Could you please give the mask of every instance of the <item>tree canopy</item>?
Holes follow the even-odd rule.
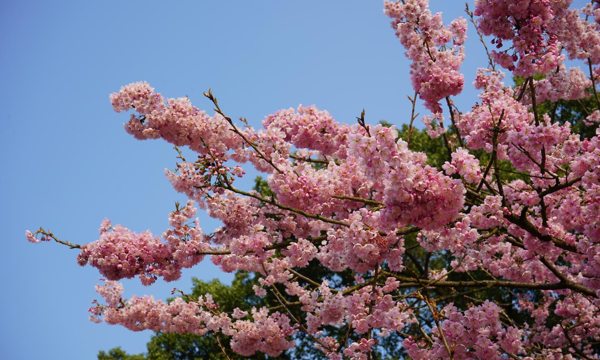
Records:
[[[54,241],[80,250],[78,263],[95,267],[108,280],[96,289],[104,300],[90,309],[94,321],[121,325],[135,331],[149,329],[157,332],[148,346],[148,355],[128,355],[118,348],[99,353],[99,358],[215,359],[245,357],[356,359],[506,359],[591,359],[600,357],[600,101],[596,89],[600,60],[600,5],[594,1],[582,9],[569,9],[570,2],[539,0],[516,2],[499,0],[477,1],[470,17],[481,38],[489,35],[496,49],[488,52],[488,67],[479,69],[474,85],[479,92],[477,105],[463,113],[452,101],[464,89],[463,63],[467,20],[460,18],[445,26],[440,15],[429,12],[427,0],[385,1],[384,9],[410,61],[413,89],[411,123],[399,129],[389,124],[367,124],[364,110],[354,125],[336,122],[330,114],[313,106],[282,110],[266,117],[261,131],[229,118],[210,89],[205,95],[215,108],[212,117],[192,104],[188,98],[166,99],[146,83],[133,83],[110,96],[115,112],[133,111],[125,130],[139,140],[160,138],[175,145],[180,161],[176,170],[165,173],[175,189],[190,198],[169,214],[170,227],[159,237],[103,222],[98,241],[83,246],[63,240],[43,228],[26,236],[30,242]],[[168,303],[147,296],[124,299],[120,279],[137,277],[144,284],[179,279],[182,269],[195,266],[207,256],[224,271],[237,273],[232,286],[196,280],[191,294],[181,290]],[[239,188],[235,179],[245,176],[244,166],[251,166],[268,177],[256,179],[254,191]],[[199,207],[224,224],[212,233],[204,233],[195,217]],[[414,129],[416,101],[422,101],[431,114],[422,117],[425,131]],[[587,73],[579,67],[566,68],[565,58],[585,61]],[[516,87],[506,86],[502,68],[516,76]],[[178,148],[186,146],[195,158],[188,160]]]

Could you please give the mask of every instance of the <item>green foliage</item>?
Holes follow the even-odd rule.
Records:
[[[255,184],[253,188],[253,189],[261,194],[261,196],[269,198],[271,197],[275,197],[275,193],[269,188],[268,184],[269,183],[260,176],[255,177]]]
[[[129,355],[119,347],[108,350],[108,353],[101,351],[98,354],[98,360],[145,360],[146,358],[142,354],[136,355]]]
[[[254,276],[244,271],[237,271],[231,285],[224,285],[218,279],[214,279],[209,282],[205,282],[196,278],[193,279],[194,288],[191,295],[196,298],[201,295],[212,294],[213,300],[219,304],[219,310],[226,312],[230,312],[237,308],[247,311],[251,309],[253,306],[258,307],[263,305],[263,300],[254,294],[253,286],[258,284]]]
[[[429,136],[425,130],[420,130],[414,127],[410,130],[409,125],[403,124],[398,130],[398,137],[409,143],[409,149],[415,152],[424,152],[427,156],[427,164],[438,169],[450,158],[447,150],[444,145],[443,139],[440,137],[434,139]]]

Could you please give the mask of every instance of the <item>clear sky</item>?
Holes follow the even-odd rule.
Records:
[[[201,94],[211,87],[224,111],[233,118],[246,117],[255,128],[265,116],[283,108],[314,104],[329,111],[337,120],[351,124],[365,107],[367,121],[374,124],[383,119],[398,125],[409,121],[410,105],[405,96],[411,95],[408,62],[379,1],[352,0],[340,1],[211,1],[89,0],[67,1],[1,0],[0,7],[0,118],[2,125],[0,147],[0,222],[7,233],[3,236],[4,252],[0,266],[3,293],[0,297],[0,358],[13,360],[48,359],[95,359],[98,351],[120,346],[130,353],[143,352],[152,332],[133,333],[120,327],[89,322],[87,310],[97,296],[93,288],[101,276],[93,267],[80,268],[75,261],[77,252],[54,243],[30,244],[25,240],[24,231],[45,226],[62,239],[83,244],[97,239],[100,222],[106,217],[135,231],[149,230],[158,235],[168,227],[167,214],[174,209],[174,202],[183,198],[173,190],[164,175],[164,168],[175,168],[175,152],[169,144],[159,141],[136,141],[122,129],[129,115],[113,113],[107,96],[129,82],[147,81],[166,97],[188,96],[199,108],[210,110],[211,104]],[[186,271],[180,282],[143,287],[136,281],[125,281],[126,296],[150,294],[165,299],[173,286],[189,291],[192,277],[208,280],[216,277],[226,282],[232,279],[206,260],[202,265]],[[466,91],[457,103],[464,112],[476,101],[471,85],[477,67],[486,66],[483,50],[471,30],[465,65]],[[446,24],[464,11],[463,1],[432,0],[433,11],[443,11]],[[200,213],[202,227],[209,233],[219,224]]]

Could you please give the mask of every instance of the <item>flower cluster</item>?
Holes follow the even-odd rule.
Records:
[[[392,24],[401,43],[406,50],[406,56],[412,61],[411,68],[411,78],[413,87],[424,101],[426,106],[436,113],[441,111],[438,102],[445,97],[458,94],[462,91],[464,83],[464,76],[458,72],[464,59],[464,54],[462,45],[466,39],[466,32],[467,24],[465,19],[459,18],[455,20],[447,27],[443,24],[440,12],[434,15],[428,8],[429,0],[411,0],[392,2],[385,0],[384,5],[384,13],[393,19]],[[446,47],[447,42],[453,42],[452,46]]]
[[[210,332],[221,332],[232,337],[231,346],[234,351],[244,356],[250,356],[259,351],[274,357],[278,356],[284,351],[294,346],[295,342],[285,339],[295,334],[297,330],[290,324],[290,319],[286,316],[277,312],[269,314],[266,308],[253,309],[251,317],[246,316],[240,311],[236,311],[236,319],[218,311],[218,305],[214,303],[210,294],[188,302],[179,297],[167,304],[148,296],[136,297],[126,300],[121,297],[123,289],[121,285],[112,281],[107,281],[104,285],[96,287],[99,294],[103,297],[107,304],[94,307],[90,309],[97,323],[101,319],[110,324],[120,324],[131,330],[138,331],[149,329],[155,331],[186,333],[204,335]]]
[[[528,77],[537,74],[544,74],[556,68],[562,60],[557,35],[545,31],[556,16],[550,0],[533,0],[517,2],[502,0],[477,0],[474,14],[480,16],[478,26],[485,35],[491,35],[495,37],[492,42],[499,50],[503,47],[505,41],[511,41],[512,55],[508,50],[492,52],[492,58],[505,68],[511,71],[517,76]],[[560,1],[562,6],[568,5],[566,1]]]
[[[452,304],[445,307],[442,311],[446,318],[439,328],[434,329],[435,340],[431,348],[421,348],[418,343],[411,338],[406,339],[403,344],[406,348],[408,354],[414,359],[470,359],[474,358],[483,359],[502,359],[506,354],[514,356],[524,354],[525,350],[522,343],[523,331],[511,326],[504,328],[499,319],[501,310],[496,304],[486,301],[482,305],[471,308],[462,313]],[[444,337],[439,334],[443,331]]]
[[[181,275],[181,269],[194,266],[205,257],[199,252],[209,249],[211,245],[207,243],[196,219],[196,226],[191,227],[186,224],[196,213],[196,209],[190,200],[185,208],[171,213],[169,221],[173,229],[169,229],[163,234],[164,242],[147,231],[142,233],[136,233],[122,226],[118,225],[111,227],[109,222],[105,220],[100,230],[100,239],[82,247],[82,251],[78,256],[78,263],[83,266],[87,264],[97,268],[108,280],[117,280],[138,276],[145,285],[153,284],[159,275],[167,281],[178,280]]]
[[[469,183],[478,183],[482,177],[479,161],[476,157],[463,148],[460,148],[451,154],[452,162],[443,164],[443,168],[448,176],[457,173]]]

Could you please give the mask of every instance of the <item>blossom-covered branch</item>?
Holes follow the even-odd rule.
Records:
[[[52,240],[79,250],[78,264],[95,266],[108,281],[97,289],[105,301],[90,308],[94,319],[136,330],[217,335],[229,339],[228,348],[244,357],[259,352],[276,357],[303,344],[313,347],[330,359],[373,359],[393,343],[412,359],[549,359],[600,358],[600,109],[596,86],[600,70],[600,9],[597,1],[573,10],[570,1],[529,0],[525,1],[477,0],[470,18],[487,50],[485,35],[497,49],[488,52],[490,68],[479,69],[473,86],[480,96],[470,111],[459,111],[452,98],[466,87],[460,68],[465,56],[467,20],[460,18],[445,26],[441,15],[430,12],[427,0],[385,1],[384,10],[411,63],[412,88],[410,123],[405,133],[393,126],[366,124],[364,110],[356,124],[338,123],[329,113],[312,106],[277,111],[263,120],[263,129],[240,128],[223,112],[211,90],[205,94],[215,108],[212,116],[194,106],[188,98],[166,99],[145,82],[129,84],[109,97],[116,112],[134,111],[124,129],[138,139],[162,139],[177,146],[179,162],[176,169],[165,174],[175,189],[190,199],[169,214],[169,227],[160,237],[103,221],[98,240],[83,246],[60,240],[47,230],[26,233],[28,241]],[[178,297],[168,304],[147,296],[124,299],[118,279],[138,277],[146,286],[161,278],[168,282],[180,278],[182,269],[196,266],[206,255],[225,272],[252,272],[254,294],[263,301],[246,310],[222,311],[210,295]],[[438,149],[419,149],[418,135],[426,136],[413,126],[418,98],[432,113],[421,118]],[[577,133],[569,121],[560,120],[561,108],[594,100],[594,106],[585,106]],[[235,182],[251,167],[267,176],[266,182],[253,190],[243,189]],[[206,234],[195,217],[199,207],[224,225]],[[517,87],[506,86],[502,68],[521,78]],[[567,68],[566,59],[584,61],[587,73],[577,67]],[[187,147],[197,160],[187,161],[178,147]],[[426,153],[441,152],[442,163],[434,164]],[[451,118],[451,126],[443,126],[444,116]]]

